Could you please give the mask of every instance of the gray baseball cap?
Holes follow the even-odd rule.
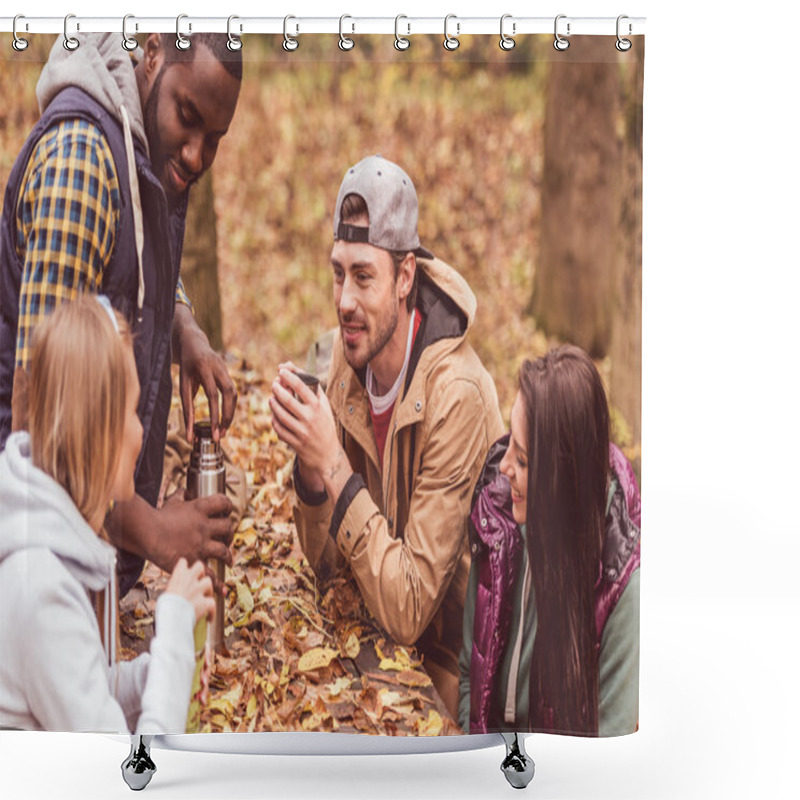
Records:
[[[418,202],[415,188],[410,178],[402,168],[377,154],[364,159],[347,171],[340,186],[334,219],[334,240],[367,243],[386,250],[414,252],[416,256],[427,259],[434,259],[433,253],[421,246],[418,233]],[[360,195],[366,203],[369,219],[369,227],[350,225],[341,221],[341,207],[345,198],[350,194]]]

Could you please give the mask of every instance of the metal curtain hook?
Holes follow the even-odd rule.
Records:
[[[295,20],[296,16],[288,15],[284,18],[283,33],[284,36],[283,47],[287,52],[294,52],[299,46],[299,42],[297,38],[291,37],[288,33],[288,24],[289,20]],[[299,25],[297,29],[299,33]]]
[[[241,38],[233,36],[231,29],[232,21],[240,18],[235,15],[228,16],[227,27],[227,37],[228,35],[227,48],[232,52],[236,52],[242,49],[242,43]],[[241,31],[241,25],[240,27],[240,33]]]
[[[25,50],[29,44],[27,40],[18,36],[17,31],[17,24],[20,19],[25,19],[25,15],[18,14],[13,19],[12,29],[13,37],[12,46],[16,51],[20,52]]]
[[[74,14],[66,14],[64,21],[64,32],[63,45],[65,49],[71,52],[75,50],[79,47],[80,43],[78,39],[69,35],[68,30],[68,24],[70,19],[74,19],[76,15]]]
[[[457,14],[449,14],[445,17],[444,24],[444,37],[443,46],[446,50],[451,51],[458,49],[460,42],[457,37],[460,32],[460,23],[456,22],[456,36],[454,37],[449,35],[448,30],[448,24],[450,19],[457,19]]]
[[[501,17],[500,24],[500,40],[499,45],[502,50],[508,51],[514,48],[516,43],[512,37],[507,36],[504,32],[504,28],[505,20],[512,18],[513,15],[509,14],[505,14]],[[516,27],[515,23],[512,23],[512,32],[516,32]]]
[[[628,15],[621,15],[617,18],[616,31],[617,41],[615,45],[616,49],[621,52],[626,52],[632,48],[632,42],[628,39],[622,38],[620,34],[620,24],[623,19],[629,19]],[[628,34],[632,34],[632,26],[629,22],[628,27]]]
[[[399,36],[399,21],[402,19],[407,19],[407,15],[398,15],[395,19],[395,38],[394,47],[399,51],[406,51],[410,46],[410,39]],[[409,27],[409,34],[410,32],[410,25]]]
[[[351,15],[345,14],[340,17],[339,24],[339,41],[338,45],[341,50],[346,51],[352,50],[355,44],[353,39],[345,36],[343,32],[343,24],[346,19],[352,20]],[[353,27],[353,32],[354,30],[354,24]]]
[[[138,46],[137,40],[133,37],[127,35],[127,24],[129,19],[134,19],[134,15],[128,14],[123,17],[122,28],[122,46],[126,51],[131,52],[135,50]]]
[[[176,19],[176,40],[175,44],[176,48],[182,51],[188,50],[191,46],[191,41],[182,34],[180,28],[181,20],[188,18],[188,14],[179,14]],[[191,32],[191,23],[188,28]]]
[[[554,42],[554,48],[559,51],[564,51],[569,47],[570,43],[566,38],[561,37],[558,31],[558,26],[559,20],[567,18],[567,15],[561,14],[556,16],[554,26],[554,33],[555,37]],[[570,24],[568,21],[567,26],[567,36],[570,36]]]

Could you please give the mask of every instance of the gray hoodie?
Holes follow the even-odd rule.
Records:
[[[134,62],[129,53],[120,46],[120,37],[116,34],[81,34],[81,45],[76,51],[68,51],[62,46],[60,38],[55,42],[37,83],[36,92],[40,113],[44,111],[59,92],[68,87],[77,87],[93,97],[114,119],[123,124],[120,107],[125,105],[133,135],[147,148],[142,109],[134,71]]]
[[[193,638],[194,612],[188,600],[173,594],[162,594],[155,608],[156,633],[149,652],[129,662],[115,663],[114,620],[106,620],[108,649],[104,650],[99,625],[87,592],[106,590],[112,609],[117,605],[114,592],[115,550],[89,527],[64,489],[31,463],[29,434],[14,433],[0,456],[0,717],[0,727],[62,731],[147,734],[184,733],[195,663]]]

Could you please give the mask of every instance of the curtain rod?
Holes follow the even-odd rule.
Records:
[[[247,34],[287,34],[295,38],[305,34],[383,34],[409,36],[416,34],[444,34],[446,29],[450,36],[473,34],[496,34],[508,36],[531,34],[553,34],[556,30],[561,37],[576,35],[644,35],[645,17],[572,17],[565,15],[554,17],[516,17],[508,14],[495,17],[460,17],[451,14],[446,17],[422,17],[401,15],[397,17],[306,17],[300,16],[274,17],[204,17],[185,15],[178,17],[137,17],[129,14],[125,27],[128,37],[140,33],[160,33],[179,32],[185,36],[195,32],[229,32],[237,37]],[[123,17],[88,17],[77,15],[62,17],[21,16],[16,17],[16,33],[21,36],[25,34],[55,34],[67,32],[72,36],[82,33],[122,32]],[[13,16],[2,16],[0,20],[0,32],[11,32],[15,29]]]

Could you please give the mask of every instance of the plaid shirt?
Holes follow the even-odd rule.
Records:
[[[17,233],[16,250],[18,258],[24,261],[21,284],[15,367],[29,366],[32,334],[37,322],[51,312],[59,303],[73,299],[81,292],[99,292],[102,286],[103,274],[111,259],[119,226],[120,191],[115,164],[108,144],[101,132],[91,123],[78,119],[61,121],[43,135],[30,157],[20,191],[16,222]],[[175,300],[191,307],[179,277]]]

